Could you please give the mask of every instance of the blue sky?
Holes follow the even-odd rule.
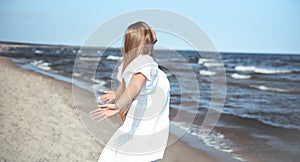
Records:
[[[5,41],[73,45],[82,45],[89,35],[100,25],[117,15],[131,11],[141,9],[146,9],[150,8],[168,10],[182,15],[190,19],[199,25],[206,33],[213,42],[218,51],[280,53],[296,53],[300,54],[300,1],[294,0],[232,0],[218,1],[214,0],[208,1],[190,0],[192,1],[166,0],[161,1],[155,0],[150,1],[136,0],[120,1],[112,0],[108,1],[92,0],[50,0],[46,1],[36,0],[0,0],[0,40]],[[188,49],[192,48],[183,43],[173,41],[171,37],[160,36],[158,32],[159,42],[173,49]]]

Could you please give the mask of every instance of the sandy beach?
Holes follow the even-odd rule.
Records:
[[[37,73],[19,68],[7,58],[0,56],[0,124],[1,128],[0,135],[0,161],[97,161],[103,147],[85,128],[79,119],[74,106],[72,94],[72,85]],[[190,147],[179,139],[176,143],[167,148],[163,161],[166,162],[180,162],[184,161],[193,162],[232,161],[231,157],[223,154],[217,151],[205,150],[200,150]],[[169,140],[175,139],[174,135],[170,135]],[[107,128],[99,126],[99,131]],[[87,93],[84,89],[82,93]]]

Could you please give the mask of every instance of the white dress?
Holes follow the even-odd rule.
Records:
[[[125,122],[113,135],[104,148],[97,162],[148,162],[163,158],[163,157],[167,144],[169,132],[169,115],[170,85],[165,73],[158,68],[158,64],[154,61],[152,57],[148,55],[140,55],[131,62],[126,68],[122,75],[120,72],[122,68],[122,63],[119,67],[119,72],[117,77],[120,82],[124,78],[127,88],[134,74],[141,73],[147,78],[146,82],[138,96],[133,101],[127,115]]]

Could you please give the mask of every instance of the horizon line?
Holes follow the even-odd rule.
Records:
[[[61,44],[43,43],[26,42],[12,41],[6,41],[0,40],[0,44],[9,44],[14,45],[12,44],[20,45],[24,45],[41,46],[46,46],[71,47],[75,48],[76,47],[82,47],[79,45]],[[266,54],[283,55],[300,55],[300,51],[299,53],[294,53],[288,52],[290,53],[284,52],[258,52],[248,51],[250,52],[242,51],[206,51],[202,50],[204,51],[197,51],[200,52],[215,52],[222,53],[227,54],[225,53],[240,54]],[[104,48],[111,49],[118,49],[122,47],[110,47],[92,46],[88,46],[85,48],[101,48],[106,49]],[[188,49],[173,49],[176,51],[196,51],[198,50]],[[159,49],[153,49],[156,50],[169,51],[165,49],[161,49],[157,48]]]

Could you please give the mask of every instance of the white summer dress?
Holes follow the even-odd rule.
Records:
[[[126,68],[122,75],[120,72],[122,68],[122,63],[119,67],[117,78],[120,82],[124,78],[127,88],[134,74],[141,73],[147,78],[145,84],[137,97],[133,101],[127,115],[126,119],[121,127],[115,132],[106,145],[101,154],[97,162],[148,162],[163,158],[163,157],[167,144],[169,132],[169,117],[170,85],[165,73],[158,68],[158,64],[154,61],[152,57],[148,55],[140,55],[132,61]]]

